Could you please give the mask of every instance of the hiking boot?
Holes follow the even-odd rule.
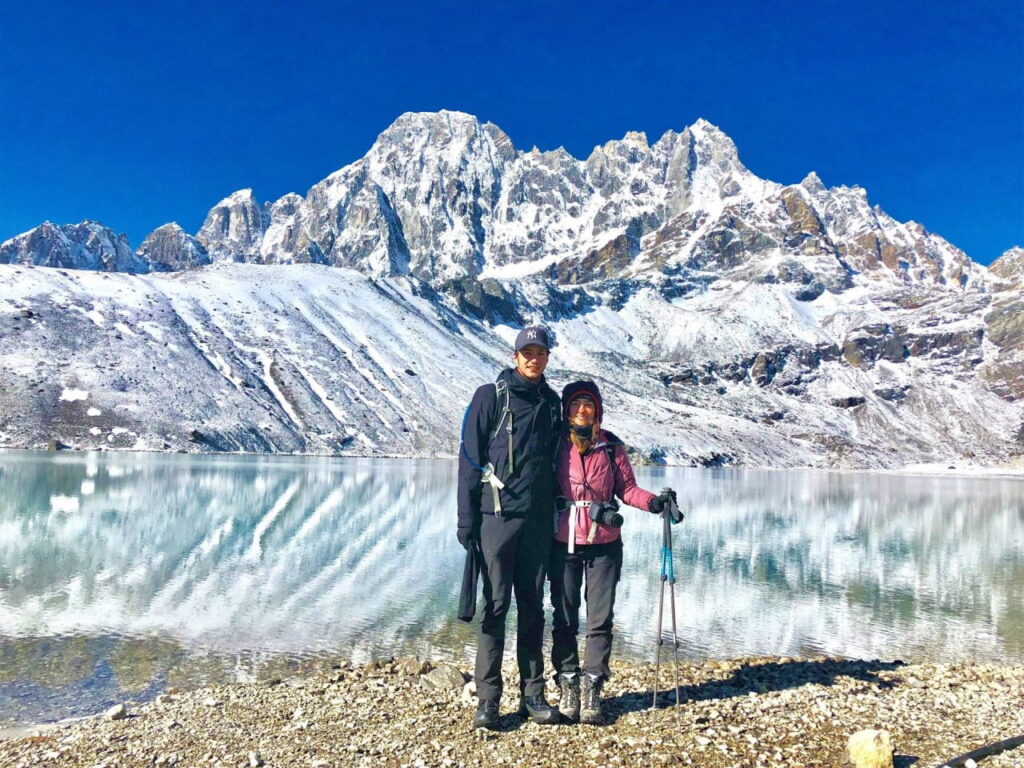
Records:
[[[485,728],[491,730],[497,729],[499,721],[499,709],[498,700],[480,700],[473,721],[473,728]]]
[[[601,725],[605,723],[601,700],[601,692],[604,680],[585,673],[582,678],[580,722],[593,725]]]
[[[560,690],[560,697],[558,708],[561,715],[570,722],[578,722],[580,717],[580,680],[578,674],[559,674],[558,679]]]
[[[559,722],[560,718],[559,711],[556,707],[552,707],[546,702],[543,692],[534,696],[522,696],[520,701],[519,716],[531,719],[536,723],[541,724],[553,724]]]

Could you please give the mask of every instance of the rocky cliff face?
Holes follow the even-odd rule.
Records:
[[[1005,399],[1017,401],[1024,400],[1024,249],[1017,247],[1007,251],[989,267],[989,273],[994,276],[995,286],[998,290],[985,317],[985,340],[991,344],[994,351],[988,364],[982,368],[981,375],[988,387]],[[1020,436],[1024,439],[1024,427]]]
[[[743,167],[733,141],[705,120],[651,143],[639,132],[605,144],[580,161],[563,150],[518,152],[501,129],[461,113],[405,114],[381,135],[366,156],[315,184],[304,197],[293,193],[260,206],[250,189],[233,193],[212,209],[195,239],[171,224],[156,230],[133,255],[124,240],[91,223],[61,228],[48,224],[0,245],[0,262],[130,272],[185,270],[195,275],[183,283],[151,282],[134,301],[167,305],[157,321],[166,338],[193,328],[167,348],[192,349],[200,362],[174,361],[191,370],[206,365],[235,384],[221,398],[234,403],[218,437],[184,446],[270,450],[341,450],[327,435],[357,435],[346,450],[387,453],[389,439],[405,440],[412,414],[432,431],[412,453],[450,451],[459,419],[448,400],[468,397],[443,371],[419,372],[437,327],[462,350],[457,367],[485,380],[507,357],[501,343],[525,322],[544,320],[560,337],[553,377],[596,376],[632,411],[622,418],[649,459],[681,462],[890,466],[903,460],[952,460],[969,454],[994,460],[1020,451],[1024,418],[1024,356],[1021,339],[1023,251],[1013,248],[987,270],[918,224],[898,222],[870,203],[862,188],[827,188],[815,174],[790,187],[759,179]],[[399,297],[396,313],[367,341],[339,337],[337,312],[322,313],[305,295],[298,277],[325,282],[357,299],[363,324],[371,327],[382,304],[368,296]],[[16,270],[0,284],[0,307],[17,317],[20,331],[71,306],[47,299],[36,283],[65,296],[71,290]],[[395,355],[374,376],[354,351],[400,329],[421,329]],[[218,293],[201,289],[234,262],[230,277],[254,292],[234,298],[242,315],[217,318]],[[354,399],[339,407],[342,390],[308,382],[310,356],[334,361]],[[381,391],[416,407],[370,430]],[[90,280],[74,289],[82,316],[106,312],[103,298],[89,302]],[[253,403],[284,425],[269,440]],[[305,322],[288,328],[311,342],[296,346],[282,320],[300,310]],[[273,299],[255,289],[272,276],[289,290]],[[34,341],[50,352],[64,341],[43,335]],[[64,350],[71,370],[93,365]],[[139,412],[162,409],[140,394]],[[152,344],[149,333],[116,340]],[[8,385],[30,391],[35,384],[14,379]],[[152,377],[144,371],[124,375],[142,382]],[[410,375],[425,388],[408,390]],[[155,394],[169,385],[149,382]]]
[[[85,221],[72,225],[55,225],[47,222],[32,230],[0,244],[0,264],[24,264],[38,266],[118,272],[141,273],[149,271],[149,264],[133,252],[125,235],[116,233],[97,222]]]
[[[268,216],[256,201],[251,188],[233,193],[211,209],[197,235],[197,240],[208,250],[214,261],[255,261],[268,223]]]
[[[1024,286],[1024,248],[1015,247],[1008,250],[998,259],[990,265],[988,271],[1002,287],[1011,288]]]
[[[855,273],[878,280],[963,286],[984,273],[960,251],[912,222],[902,225],[871,206],[861,188],[826,188],[813,173],[800,185],[785,187],[756,178],[741,163],[733,141],[703,119],[679,133],[669,131],[651,146],[642,132],[595,148],[587,160],[577,160],[563,150],[518,152],[501,129],[456,112],[404,114],[380,136],[366,156],[314,186],[303,199],[292,194],[260,208],[249,189],[236,192],[212,209],[198,236],[215,258],[266,263],[316,262],[353,268],[377,276],[413,275],[437,288],[485,278],[510,279],[550,272],[556,281],[573,285],[648,273],[736,272],[737,277],[791,282],[805,294],[826,286],[843,290]]]
[[[147,264],[152,271],[163,272],[179,271],[208,265],[212,262],[209,254],[203,245],[195,238],[185,233],[177,223],[169,223],[158,228],[148,235],[135,254]]]

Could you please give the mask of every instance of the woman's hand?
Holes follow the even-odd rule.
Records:
[[[664,488],[658,496],[650,501],[649,512],[660,515],[667,510],[670,520],[673,524],[680,523],[683,519],[683,513],[678,507],[676,494],[674,490],[670,488]]]

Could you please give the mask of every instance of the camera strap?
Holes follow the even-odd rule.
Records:
[[[593,502],[589,500],[571,502],[570,529],[568,539],[568,551],[570,554],[575,553],[575,548],[576,530],[579,524],[581,513],[586,514]],[[592,525],[590,537],[588,543],[592,540],[594,530],[596,530],[596,525]]]

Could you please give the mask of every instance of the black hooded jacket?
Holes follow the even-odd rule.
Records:
[[[491,514],[495,512],[491,486],[481,483],[482,469],[490,463],[505,486],[500,492],[502,515],[509,517],[525,517],[552,513],[555,486],[553,465],[560,425],[560,400],[543,378],[535,384],[508,367],[499,374],[498,381],[504,381],[508,389],[508,401],[512,416],[512,450],[515,462],[510,473],[509,440],[502,412],[505,398],[499,398],[495,384],[482,385],[474,394],[465,417],[459,457],[458,486],[458,526],[468,528],[477,524],[481,513]],[[492,435],[500,423],[501,428],[492,440]]]

